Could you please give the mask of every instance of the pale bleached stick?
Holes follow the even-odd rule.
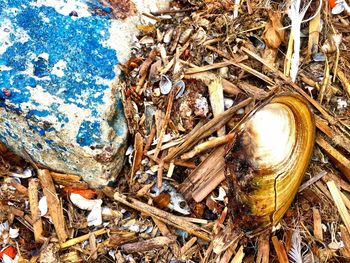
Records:
[[[350,231],[350,215],[345,205],[341,196],[341,192],[340,191],[337,187],[334,181],[331,181],[327,182],[327,185],[332,197],[335,204],[337,208],[341,218],[346,227],[349,233]]]

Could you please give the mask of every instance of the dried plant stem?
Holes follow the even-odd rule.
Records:
[[[344,246],[340,251],[345,258],[349,260],[350,258],[350,235],[346,228],[342,225],[340,227],[341,237],[344,244]]]
[[[148,135],[144,149],[144,155],[146,155],[148,150],[149,150],[155,136],[156,132],[156,128],[153,126],[151,129],[150,134]],[[152,152],[151,154],[153,154]]]
[[[11,182],[11,186],[15,187],[18,192],[26,196],[28,196],[28,189],[17,181],[16,179],[11,179],[10,184]]]
[[[269,239],[270,235],[268,234],[262,234],[259,236],[258,247],[258,251],[256,261],[256,263],[267,263],[269,262],[269,258],[270,248]]]
[[[315,100],[308,95],[305,91],[292,81],[292,80],[277,69],[267,63],[266,62],[266,61],[256,54],[244,47],[240,48],[250,56],[258,60],[273,72],[278,75],[281,79],[291,86],[296,91],[309,101],[322,115],[329,123],[333,125],[338,125],[342,123],[336,119],[332,116],[324,109],[322,105],[321,105]]]
[[[318,95],[318,100],[321,105],[323,100],[324,95],[326,92],[330,84],[330,73],[328,60],[326,59],[325,63],[324,76],[322,83],[321,88]]]
[[[321,118],[316,115],[315,114],[316,127],[326,135],[331,140],[334,145],[341,147],[350,153],[350,139],[346,137],[335,127],[330,128],[327,122]]]
[[[189,152],[186,153],[181,156],[181,159],[186,160],[190,159],[199,154],[208,150],[219,146],[225,144],[229,142],[233,139],[235,135],[234,133],[230,133],[230,134],[218,137],[205,142],[198,145],[194,147],[194,149]]]
[[[343,86],[343,88],[349,98],[350,98],[350,82],[345,75],[344,72],[338,69],[337,71],[337,75],[339,79]]]
[[[243,260],[245,253],[243,252],[243,248],[245,247],[241,246],[235,255],[231,262],[232,263],[241,263]]]
[[[168,103],[165,116],[162,124],[160,133],[158,138],[158,142],[156,147],[155,152],[153,156],[154,158],[158,158],[158,154],[159,154],[162,143],[163,137],[166,131],[168,123],[169,123],[170,117],[171,112],[173,104],[175,93],[175,89],[174,89],[170,92],[169,96]]]
[[[234,66],[238,67],[245,71],[246,71],[255,76],[261,79],[267,83],[271,85],[274,85],[274,83],[273,79],[270,78],[258,71],[242,63],[232,60],[232,58],[227,54],[211,46],[206,46],[206,48],[215,52],[226,59],[225,62],[227,62]]]

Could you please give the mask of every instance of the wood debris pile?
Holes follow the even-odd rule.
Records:
[[[160,13],[144,14],[145,23],[137,26],[141,32],[133,48],[133,55],[127,63],[120,66],[123,73],[123,101],[130,134],[130,145],[125,157],[125,167],[114,186],[96,190],[91,189],[75,175],[64,175],[24,161],[1,146],[0,231],[0,259],[25,262],[119,262],[350,262],[350,256],[350,99],[350,50],[349,11],[346,2],[303,1],[277,2],[249,0],[245,1],[180,0],[172,2],[171,10]],[[229,210],[228,186],[224,174],[226,145],[232,141],[236,126],[252,111],[281,93],[298,93],[307,100],[315,115],[317,131],[313,157],[295,201],[277,227],[252,238],[237,232]]]

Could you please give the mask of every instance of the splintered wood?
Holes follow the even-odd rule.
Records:
[[[224,157],[225,151],[225,147],[221,146],[213,151],[196,169],[192,172],[180,186],[180,191],[184,196],[188,200],[192,198],[197,202],[200,202],[222,182],[225,178],[224,172],[225,162]]]
[[[54,225],[56,232],[58,238],[60,242],[64,242],[68,237],[66,231],[65,223],[65,219],[63,214],[62,203],[56,192],[54,184],[49,171],[45,169],[38,169],[38,175],[43,191],[47,199],[48,209]]]
[[[39,180],[35,178],[29,180],[29,185],[28,189],[29,197],[29,202],[31,213],[31,218],[33,222],[34,238],[36,242],[40,242],[42,237],[43,230],[42,221],[40,216],[38,192],[39,182]]]
[[[133,243],[129,243],[121,246],[122,251],[129,253],[142,252],[162,248],[171,244],[175,242],[175,240],[167,237],[155,237],[155,238],[147,240],[137,242]]]
[[[340,190],[338,188],[334,182],[335,181],[330,181],[326,183],[328,184],[327,185],[331,194],[335,204],[342,219],[346,227],[348,232],[350,233],[350,216],[349,212],[346,207],[342,199]]]

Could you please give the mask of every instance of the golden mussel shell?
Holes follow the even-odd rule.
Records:
[[[267,104],[251,114],[247,119],[238,129],[234,140],[225,157],[226,167],[226,175],[229,185],[229,204],[235,223],[249,235],[254,235],[278,223],[291,204],[302,181],[313,151],[315,132],[315,125],[313,115],[302,97],[290,94],[275,97]]]

